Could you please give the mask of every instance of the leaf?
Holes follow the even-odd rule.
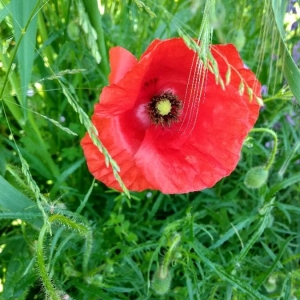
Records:
[[[278,177],[281,181],[282,179],[284,174],[288,168],[289,165],[296,152],[297,152],[300,147],[300,142],[297,142],[295,146],[293,147],[291,152],[289,153],[281,167],[279,171],[278,172]]]
[[[250,224],[254,221],[255,221],[257,217],[256,216],[252,216],[242,221],[235,225],[234,224],[235,229],[233,228],[229,229],[226,233],[224,233],[220,239],[209,248],[211,249],[215,249],[219,247],[229,240],[230,238],[236,234],[235,230],[241,230]]]
[[[227,272],[222,266],[215,263],[208,258],[207,254],[209,254],[209,253],[208,249],[204,247],[201,243],[196,240],[193,244],[190,244],[191,248],[193,248],[195,252],[201,261],[207,266],[220,278],[239,290],[240,291],[251,297],[250,299],[267,300],[268,298],[259,293],[257,290],[252,287],[245,281],[243,281],[239,278]]]
[[[279,34],[279,46],[282,53],[284,62],[283,67],[283,71],[287,81],[293,94],[300,104],[300,72],[291,55],[290,54],[285,42],[284,43],[283,20],[284,14],[286,1],[282,0],[272,0],[272,10],[275,23],[277,29]]]
[[[24,195],[12,186],[1,176],[0,177],[0,209],[10,212],[21,212],[28,208],[33,207],[33,208],[37,207],[36,203],[31,200]]]
[[[63,188],[63,187],[62,183],[80,167],[85,160],[86,159],[82,158],[75,163],[70,166],[63,172],[61,174],[57,179],[55,184],[52,189],[50,195],[50,197],[53,197],[59,189]]]
[[[37,212],[24,212],[16,213],[18,212],[13,213],[9,212],[0,212],[0,219],[11,219],[16,220],[14,219],[30,220],[41,217],[41,214]]]
[[[283,245],[282,245],[280,250],[272,264],[264,273],[260,275],[255,286],[257,290],[258,289],[272,273],[277,265],[287,246],[295,237],[293,236],[286,239],[286,240]]]
[[[279,182],[273,186],[267,194],[265,198],[267,201],[273,197],[277,192],[299,182],[300,182],[300,174],[298,174],[296,173],[295,175],[291,176],[288,178]]]
[[[248,253],[253,246],[258,240],[270,223],[271,219],[271,213],[275,199],[274,197],[270,202],[260,209],[261,218],[258,223],[255,230],[252,234],[245,246],[240,252],[234,259],[233,261],[233,265],[236,265],[241,263]]]
[[[27,29],[25,33],[23,31],[27,23],[31,17],[33,11],[38,1],[39,0],[25,0],[27,1],[11,0],[11,12],[13,20],[14,34],[16,43],[24,33],[24,36],[20,44],[17,54],[18,63],[20,75],[21,84],[22,104],[25,107],[27,107],[26,99],[28,86],[31,78],[33,64],[35,53],[36,36],[37,28],[37,17],[35,16],[30,20],[30,24]]]

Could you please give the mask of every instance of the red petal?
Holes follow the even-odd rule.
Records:
[[[155,39],[148,47],[143,54],[142,53],[141,59],[145,56],[152,52],[159,43],[161,43],[161,40],[157,39]]]
[[[99,118],[95,116],[93,118],[93,123],[100,131],[100,138],[109,153],[121,168],[120,176],[128,189],[135,191],[141,191],[147,189],[154,189],[154,186],[146,180],[144,176],[137,167],[133,158],[132,148],[123,137],[122,133],[119,129],[118,118]],[[80,143],[87,159],[87,163],[89,170],[95,178],[110,187],[122,191],[112,172],[111,166],[107,167],[106,168],[104,156],[93,143],[89,135],[87,133]]]
[[[138,166],[143,172],[147,180],[156,186],[156,188],[165,193],[182,193],[204,189],[212,186],[222,178],[229,175],[234,169],[238,162],[243,141],[249,131],[253,126],[253,119],[248,116],[254,114],[248,109],[247,104],[242,102],[242,97],[235,93],[235,90],[224,92],[214,86],[207,87],[207,101],[201,104],[195,128],[188,138],[182,137],[173,138],[171,145],[166,142],[167,138],[163,139],[158,139],[156,130],[148,130],[145,138],[135,157]],[[256,105],[255,117],[258,115],[259,106]],[[181,146],[176,147],[175,140]]]
[[[115,47],[110,49],[109,53],[110,57],[110,62],[111,72],[108,78],[109,78],[109,83],[112,84],[116,84],[124,77],[126,73],[132,69],[137,63],[137,59],[127,50],[121,47]]]

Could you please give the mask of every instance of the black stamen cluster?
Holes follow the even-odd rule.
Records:
[[[149,114],[151,120],[153,124],[158,125],[165,126],[169,126],[173,123],[179,121],[179,118],[180,112],[182,108],[182,103],[180,99],[175,95],[171,92],[165,92],[160,95],[154,96],[153,96],[150,102],[147,107],[147,110]],[[161,115],[158,109],[157,108],[157,104],[161,101],[165,101],[166,99],[170,101],[171,107],[171,109],[169,113],[165,115]]]

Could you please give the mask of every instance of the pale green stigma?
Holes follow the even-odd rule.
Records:
[[[169,100],[165,98],[162,99],[158,102],[156,104],[156,108],[160,115],[164,116],[169,114],[172,108],[172,106]]]
[[[150,119],[154,125],[161,125],[162,127],[166,126],[166,125],[170,127],[173,122],[178,122],[182,107],[182,103],[181,102],[176,95],[169,91],[161,93],[163,94],[152,96],[151,100],[147,106],[147,110],[149,114]]]

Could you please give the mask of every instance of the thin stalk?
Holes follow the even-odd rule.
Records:
[[[165,279],[168,273],[168,267],[173,256],[173,253],[176,248],[178,245],[181,239],[181,235],[177,233],[173,240],[172,244],[169,248],[165,256],[161,270],[161,276]]]
[[[39,267],[40,275],[42,279],[46,292],[50,297],[50,299],[55,300],[59,300],[61,299],[57,293],[48,275],[44,257],[43,249],[44,247],[44,240],[46,232],[49,227],[50,226],[46,223],[45,222],[40,232],[37,245],[37,259]]]
[[[267,133],[271,135],[274,139],[274,144],[272,149],[271,154],[267,163],[264,169],[268,171],[271,167],[272,166],[275,159],[276,154],[278,146],[278,139],[277,135],[273,130],[265,128],[255,128],[251,130],[252,133],[259,132]]]

